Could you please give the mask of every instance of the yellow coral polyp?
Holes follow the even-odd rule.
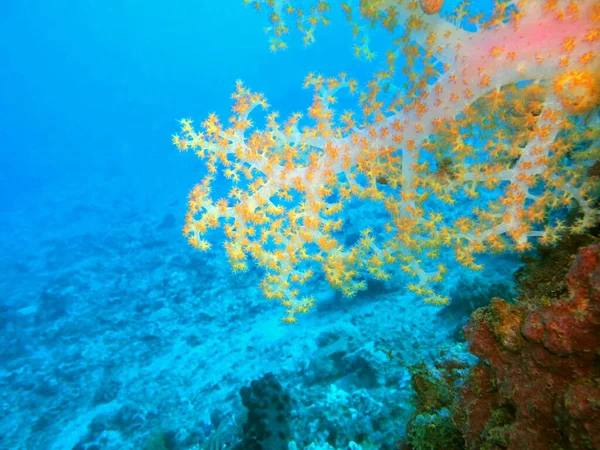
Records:
[[[598,79],[598,75],[590,71],[572,70],[564,73],[555,78],[553,87],[554,91],[564,108],[569,112],[573,114],[580,114],[589,112],[600,103],[600,87]]]
[[[211,113],[196,132],[190,119],[180,120],[181,130],[171,141],[181,151],[192,149],[205,163],[209,174],[190,194],[183,232],[193,247],[207,252],[211,247],[203,237],[214,228],[223,228],[227,243],[224,247],[234,272],[246,272],[252,262],[266,272],[260,286],[266,298],[278,300],[285,309],[284,323],[292,323],[313,308],[314,298],[298,298],[310,286],[311,267],[322,272],[332,287],[350,297],[367,288],[362,276],[383,280],[400,274],[412,292],[432,304],[445,304],[450,300],[438,291],[449,269],[438,261],[454,249],[454,262],[472,271],[482,270],[478,255],[528,250],[536,239],[547,246],[558,241],[568,227],[555,219],[553,210],[577,208],[579,216],[569,227],[569,232],[582,233],[599,221],[594,195],[600,188],[598,180],[586,173],[599,157],[594,144],[600,136],[595,115],[579,118],[570,115],[590,113],[600,102],[600,59],[598,53],[600,11],[597,0],[526,0],[515,2],[497,0],[489,18],[471,15],[464,1],[445,17],[439,15],[444,0],[357,0],[358,9],[342,3],[342,8],[354,29],[357,55],[369,59],[377,57],[368,46],[367,26],[382,26],[397,35],[383,57],[383,65],[362,88],[345,74],[333,77],[310,73],[303,85],[312,91],[313,101],[306,114],[295,113],[285,121],[272,111],[256,119],[256,110],[269,108],[266,99],[237,82],[230,121],[221,122]],[[285,48],[286,23],[297,22],[307,44],[312,42],[330,7],[324,1],[254,0],[272,14],[269,32],[273,51]],[[336,111],[335,106],[345,104],[344,95],[357,93],[359,103],[352,111]],[[353,225],[369,219],[375,210],[377,229],[364,229],[357,239]],[[224,193],[216,177],[230,184],[226,200],[214,198]],[[459,26],[468,21],[481,31],[466,31]],[[379,207],[351,212],[362,202]],[[312,9],[299,8],[304,3],[317,3]],[[395,86],[404,78],[403,88]]]

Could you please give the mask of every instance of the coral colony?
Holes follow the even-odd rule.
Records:
[[[458,264],[472,271],[482,270],[480,255],[529,250],[535,243],[553,244],[565,233],[582,233],[599,221],[592,201],[598,190],[598,179],[587,175],[598,158],[599,127],[596,108],[600,99],[600,2],[593,0],[546,0],[496,1],[491,15],[474,15],[465,2],[446,15],[441,0],[361,0],[358,4],[340,3],[355,32],[355,56],[373,61],[374,75],[363,87],[346,73],[333,76],[309,73],[303,86],[314,91],[313,101],[306,111],[281,119],[276,112],[267,112],[263,129],[254,126],[253,119],[269,108],[265,98],[237,82],[232,113],[224,125],[213,113],[196,129],[188,118],[181,121],[181,132],[172,139],[179,150],[192,150],[206,162],[208,175],[191,190],[184,232],[192,246],[204,251],[211,248],[206,233],[221,227],[226,237],[224,246],[234,272],[245,272],[251,260],[265,270],[261,288],[266,298],[279,300],[285,309],[284,322],[295,322],[300,313],[307,313],[315,303],[304,283],[321,272],[332,287],[349,297],[366,288],[367,280],[405,279],[407,288],[431,304],[448,303],[444,282]],[[271,50],[285,49],[289,23],[297,23],[307,45],[312,43],[320,25],[327,25],[330,5],[323,1],[245,0],[257,9],[268,11]],[[371,226],[356,230],[354,241],[348,237],[345,212],[368,204],[375,205]],[[368,31],[375,25],[389,31],[389,46],[385,55],[377,55],[370,49]],[[347,112],[335,109],[339,97],[356,96],[356,108]],[[216,195],[212,184],[222,175],[231,182],[231,191]]]

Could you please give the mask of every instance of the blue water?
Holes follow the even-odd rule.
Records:
[[[294,327],[281,324],[279,306],[264,299],[258,288],[261,274],[254,268],[240,277],[232,274],[219,241],[208,254],[194,251],[181,235],[188,191],[205,174],[204,164],[191,154],[179,153],[170,141],[184,116],[199,122],[213,111],[226,120],[236,79],[264,95],[282,116],[307,109],[313,94],[300,86],[309,71],[332,75],[344,71],[361,80],[369,79],[374,67],[353,57],[351,32],[341,13],[333,7],[330,27],[318,29],[316,44],[304,49],[297,31],[292,31],[287,52],[270,53],[263,29],[268,19],[237,0],[208,1],[128,0],[4,0],[0,8],[0,393],[0,449],[143,449],[163,434],[166,448],[204,448],[218,429],[224,444],[237,442],[244,418],[239,389],[271,371],[294,400],[289,409],[295,425],[293,438],[299,448],[346,448],[352,440],[360,448],[383,448],[401,438],[412,411],[409,364],[432,360],[443,350],[463,357],[458,330],[491,287],[509,292],[517,260],[513,255],[497,259],[482,273],[458,272],[448,285],[455,301],[452,311],[426,305],[405,291],[402,283],[374,283],[354,299],[343,299],[320,278],[311,286],[318,305]],[[386,350],[399,355],[390,367]],[[375,49],[382,33],[373,35]]]

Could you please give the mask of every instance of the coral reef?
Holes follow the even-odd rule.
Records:
[[[487,449],[496,448],[525,449],[589,449],[600,448],[600,254],[600,245],[592,245],[581,250],[565,278],[569,295],[546,306],[531,309],[531,305],[513,305],[497,298],[487,307],[476,312],[464,330],[472,352],[482,360],[472,370],[468,380],[460,394],[455,420],[462,432],[467,448]]]
[[[268,373],[260,379],[252,381],[250,386],[243,387],[240,391],[242,402],[248,410],[247,419],[243,427],[243,441],[242,448],[250,450],[285,450],[291,434],[290,426],[288,421],[291,413],[291,398],[285,391],[272,373]]]
[[[454,368],[431,370],[424,363],[411,367],[412,382],[415,393],[414,400],[417,410],[407,425],[407,445],[402,444],[404,448],[419,449],[437,449],[458,450],[462,449],[462,436],[451,420],[451,408],[454,402],[454,391],[452,387],[452,379],[455,372]]]
[[[409,367],[414,391],[412,402],[415,409],[413,414],[407,424],[406,437],[397,442],[396,448],[404,450],[419,450],[423,449],[434,450],[464,450],[464,442],[461,432],[454,419],[459,390],[467,376],[470,368],[477,362],[476,358],[466,350],[466,345],[462,343],[442,349],[433,366],[422,362]]]
[[[566,233],[556,245],[552,246],[538,245],[535,255],[526,254],[521,258],[525,264],[514,274],[518,293],[517,302],[529,304],[533,307],[540,306],[546,306],[552,302],[568,295],[568,288],[565,278],[571,266],[579,248],[596,243],[600,234],[600,230],[598,225],[585,234],[579,234]]]

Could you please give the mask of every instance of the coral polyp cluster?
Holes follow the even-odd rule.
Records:
[[[234,272],[246,272],[252,259],[265,273],[261,288],[267,298],[279,300],[286,310],[284,321],[294,322],[298,314],[310,311],[315,299],[305,294],[305,283],[320,272],[334,288],[349,297],[366,288],[368,278],[382,280],[405,278],[406,288],[430,303],[446,304],[449,297],[442,284],[451,268],[457,265],[476,271],[484,268],[478,255],[530,250],[536,241],[551,246],[567,231],[580,234],[599,221],[594,202],[599,189],[598,180],[587,175],[599,157],[598,76],[600,69],[600,5],[595,1],[497,1],[491,15],[471,13],[465,2],[443,15],[439,10],[443,2],[432,0],[363,0],[355,4],[340,4],[356,35],[355,55],[380,62],[371,80],[362,87],[346,73],[337,76],[307,75],[304,87],[313,90],[313,103],[306,111],[281,120],[277,112],[267,112],[265,128],[255,128],[253,117],[268,106],[263,96],[238,83],[228,126],[211,114],[197,130],[187,118],[172,142],[181,150],[192,150],[207,163],[208,176],[191,191],[184,232],[193,246],[206,251],[212,246],[205,236],[213,228],[224,228],[226,239],[225,248]],[[327,24],[330,5],[322,1],[310,3],[265,0],[252,2],[259,9],[269,9],[272,26],[268,28],[275,51],[282,46],[290,21],[295,21],[309,44],[319,24]],[[381,214],[370,215],[371,225],[361,230],[348,228],[348,210],[372,204]],[[390,32],[390,46],[380,61],[369,45],[368,30],[378,26]],[[213,193],[212,186],[219,171],[232,182],[230,193]],[[357,95],[355,110],[336,110],[340,95]],[[566,224],[564,211],[575,211],[577,219]]]
[[[589,71],[568,71],[556,77],[553,85],[553,89],[565,110],[574,114],[579,114],[591,112],[600,102],[600,74],[594,74]]]

